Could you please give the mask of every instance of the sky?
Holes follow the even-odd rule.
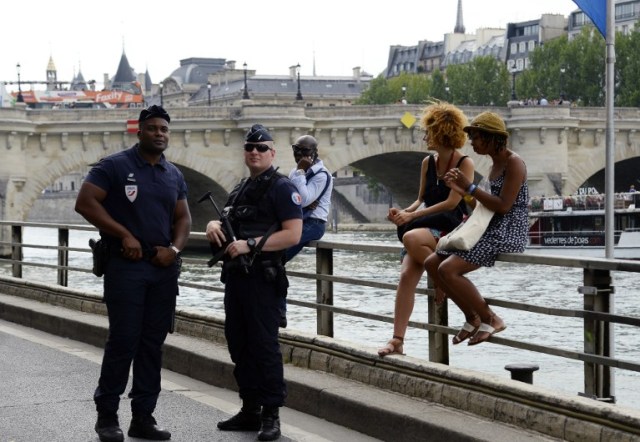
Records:
[[[179,67],[181,59],[193,57],[223,58],[236,61],[238,69],[245,63],[259,75],[288,75],[290,66],[301,64],[301,76],[315,74],[329,76],[351,76],[355,66],[377,77],[387,66],[390,45],[415,45],[421,40],[441,41],[445,33],[453,32],[457,13],[457,0],[424,1],[406,0],[388,3],[341,0],[310,2],[292,0],[203,2],[199,0],[140,2],[117,0],[96,3],[77,0],[25,0],[17,2],[4,2],[0,8],[2,19],[0,26],[0,81],[17,81],[17,66],[19,62],[21,81],[44,81],[49,57],[53,57],[60,81],[70,81],[79,70],[86,80],[94,80],[101,86],[105,74],[114,75],[124,49],[131,66],[138,74],[148,70],[153,82],[158,83]],[[463,0],[463,23],[468,34],[479,28],[505,28],[507,23],[534,20],[544,13],[568,14],[578,8],[572,0]],[[17,86],[6,85],[8,90],[17,90]]]

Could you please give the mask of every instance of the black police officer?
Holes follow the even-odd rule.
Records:
[[[108,308],[109,330],[98,385],[94,394],[98,417],[95,428],[101,441],[123,441],[125,436],[120,428],[117,414],[120,396],[125,390],[128,380],[130,367],[133,361],[133,384],[129,394],[133,417],[128,432],[128,436],[156,440],[169,440],[171,433],[159,427],[152,415],[161,389],[161,347],[171,327],[178,291],[179,255],[190,234],[191,218],[186,198],[187,189],[184,177],[177,167],[166,160],[163,152],[168,148],[170,116],[162,107],[155,105],[141,111],[139,118],[138,143],[129,149],[107,156],[91,169],[78,194],[75,210],[100,230],[101,237],[110,249],[110,258],[104,273],[104,299]]]
[[[282,357],[278,341],[278,332],[280,316],[279,306],[289,284],[282,263],[284,250],[298,243],[301,237],[302,225],[301,198],[293,184],[285,177],[277,173],[272,165],[275,155],[273,138],[262,125],[256,124],[247,133],[244,146],[244,159],[251,176],[239,184],[230,194],[225,208],[237,239],[227,244],[233,233],[224,231],[220,221],[209,221],[206,230],[207,238],[218,247],[226,246],[222,276],[225,287],[225,333],[231,358],[235,365],[234,373],[243,405],[239,413],[227,420],[218,423],[218,428],[223,431],[259,431],[258,439],[263,441],[274,440],[280,437],[279,407],[284,405],[286,394]]]

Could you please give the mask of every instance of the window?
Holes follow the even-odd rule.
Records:
[[[615,20],[624,18],[633,17],[634,13],[633,8],[633,3],[625,3],[627,4],[623,4],[617,5],[615,7]]]
[[[514,54],[518,52],[517,49],[517,43],[511,43],[511,47],[510,51],[513,55]]]
[[[520,42],[519,45],[519,51],[520,53],[524,53],[526,50],[526,42]]]
[[[534,40],[530,40],[528,43],[528,51],[533,51],[535,48],[535,42]]]
[[[572,18],[573,18],[573,26],[576,27],[580,27],[585,25],[591,23],[591,21],[585,13],[581,11],[576,13],[575,13]]]

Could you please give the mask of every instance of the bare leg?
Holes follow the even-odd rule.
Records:
[[[440,256],[436,253],[432,253],[426,258],[424,262],[424,266],[433,281],[436,294],[435,300],[437,304],[443,304],[445,300],[446,296],[446,292],[443,288],[443,284],[438,274],[438,268],[440,264],[444,258]]]
[[[454,345],[461,343],[475,334],[479,327],[481,322],[480,318],[476,313],[471,310],[467,310],[465,303],[460,304],[460,299],[454,296],[450,297],[465,315],[465,323],[459,332],[454,337],[452,341]],[[429,275],[433,280],[437,287],[445,287],[449,293],[452,293],[441,278],[438,269],[446,258],[435,253],[426,258],[424,265]],[[436,302],[441,303],[445,301],[443,296],[440,300],[438,297],[438,293],[436,293]]]
[[[428,229],[416,229],[405,234],[403,240],[407,253],[402,263],[400,277],[397,289],[394,311],[394,329],[393,338],[386,346],[379,349],[377,354],[383,356],[394,353],[402,353],[402,344],[415,303],[415,290],[424,272],[423,260],[435,249],[435,240]]]
[[[499,331],[505,328],[504,322],[492,311],[473,283],[464,275],[478,268],[478,266],[467,262],[455,255],[451,255],[438,266],[438,275],[451,299],[457,304],[464,314],[467,321],[471,324],[477,321],[476,317],[479,316],[482,323],[488,324],[494,329]],[[480,331],[474,335],[470,342],[470,345],[485,341],[492,333]]]

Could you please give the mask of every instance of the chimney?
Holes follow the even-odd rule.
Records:
[[[359,66],[357,66],[353,68],[353,75],[354,79],[359,80],[361,76],[361,67]]]

